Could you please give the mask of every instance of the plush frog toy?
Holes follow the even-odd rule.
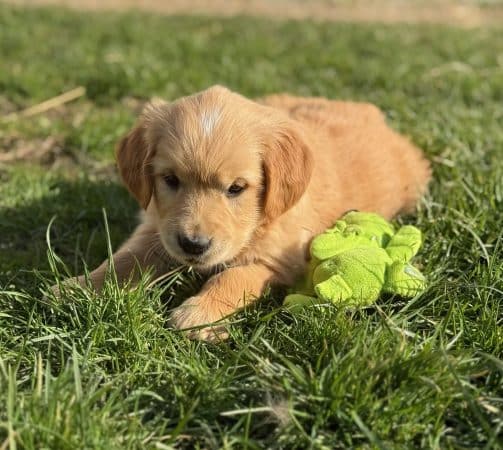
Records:
[[[311,258],[307,275],[303,281],[294,288],[294,292],[286,296],[284,303],[291,310],[306,304],[331,302],[336,303],[344,303],[351,306],[367,306],[376,301],[382,292],[396,294],[403,297],[413,297],[425,288],[426,280],[419,270],[409,263],[419,250],[422,240],[420,230],[407,224],[396,231],[390,223],[377,214],[353,211],[346,214],[331,228],[313,239],[310,250]]]

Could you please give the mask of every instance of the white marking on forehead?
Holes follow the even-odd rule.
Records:
[[[205,135],[208,136],[210,135],[214,128],[221,115],[221,111],[216,109],[212,109],[210,110],[204,110],[201,114],[201,127]]]

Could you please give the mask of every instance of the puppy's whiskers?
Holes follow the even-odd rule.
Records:
[[[149,260],[154,256],[158,257],[168,265],[172,262],[164,247],[160,238],[160,232],[156,232],[152,237],[151,241],[149,242],[150,246],[145,254],[145,260],[147,261]]]

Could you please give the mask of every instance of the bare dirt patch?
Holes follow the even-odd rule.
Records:
[[[39,165],[48,169],[63,170],[67,175],[74,176],[81,172],[83,168],[88,170],[92,170],[94,176],[99,177],[105,177],[108,179],[117,179],[117,172],[113,163],[96,161],[88,156],[71,150],[66,147],[63,138],[57,136],[40,139],[28,139],[15,135],[11,135],[0,140],[0,173],[11,164],[21,164],[25,163]]]
[[[40,163],[45,165],[53,163],[56,158],[61,157],[62,153],[62,146],[57,137],[49,137],[43,140],[37,139],[28,141],[11,135],[7,138],[0,140],[0,167],[4,164],[25,161]]]
[[[43,5],[60,5],[75,9],[94,10],[123,10],[134,9],[157,12],[169,15],[176,14],[203,14],[223,16],[249,15],[279,19],[306,19],[336,21],[395,23],[399,22],[414,23],[422,22],[446,24],[467,27],[473,27],[487,25],[503,25],[503,2],[498,0],[487,1],[475,0],[354,0],[200,0],[33,0],[6,0],[10,3],[32,6]]]

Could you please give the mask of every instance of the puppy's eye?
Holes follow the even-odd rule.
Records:
[[[246,185],[234,183],[228,188],[227,193],[227,195],[230,197],[234,197],[239,195],[245,190],[246,186]]]
[[[163,177],[165,182],[171,189],[175,190],[178,189],[178,188],[180,184],[180,180],[174,175],[167,175]]]

